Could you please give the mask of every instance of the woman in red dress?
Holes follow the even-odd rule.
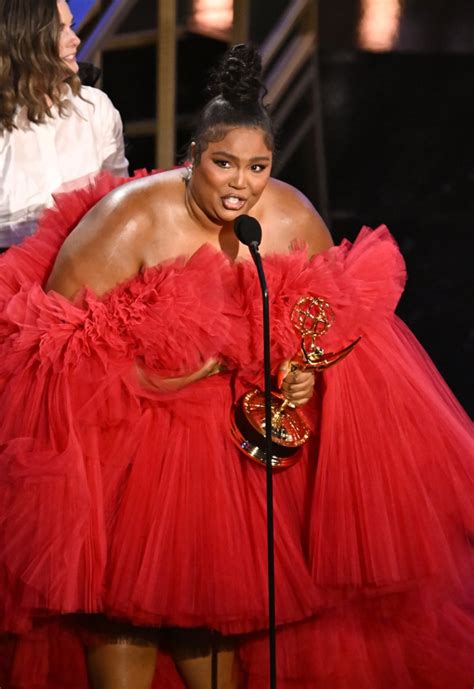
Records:
[[[229,52],[214,77],[212,97],[201,116],[187,167],[122,183],[102,177],[92,189],[57,198],[57,209],[44,214],[38,234],[2,258],[0,335],[3,421],[0,536],[1,626],[16,646],[9,670],[11,687],[132,688],[184,686],[197,689],[210,686],[211,648],[218,648],[218,688],[268,687],[265,495],[265,471],[236,448],[230,429],[230,411],[244,390],[262,385],[261,298],[254,266],[233,232],[233,221],[243,213],[257,218],[263,229],[261,248],[270,293],[272,367],[286,397],[303,411],[314,431],[295,465],[274,475],[278,686],[284,689],[387,689],[465,689],[473,681],[472,541],[474,530],[472,439],[470,423],[418,343],[393,313],[406,279],[403,261],[387,228],[363,229],[355,243],[334,247],[324,223],[306,198],[292,187],[270,177],[274,145],[271,123],[263,103],[260,59],[252,48],[238,45]],[[290,316],[302,295],[325,301],[334,319],[331,327],[319,340],[324,349],[335,351],[361,337],[352,354],[323,374],[285,370],[301,344]],[[35,683],[24,669],[36,665]]]

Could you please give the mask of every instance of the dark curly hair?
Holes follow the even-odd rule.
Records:
[[[28,120],[34,123],[43,123],[51,113],[52,104],[56,106],[61,117],[67,113],[69,103],[61,99],[61,87],[65,82],[69,84],[74,95],[78,95],[80,88],[80,80],[59,57],[58,51],[60,23],[56,0],[1,0],[0,7],[0,135],[5,130],[12,131],[15,126],[14,121],[15,111],[18,106],[25,106]]]
[[[261,57],[253,45],[239,44],[227,51],[218,66],[211,74],[207,89],[210,99],[200,114],[193,141],[194,145],[194,161],[198,165],[202,153],[210,142],[222,140],[229,128],[242,126],[259,128],[264,132],[266,144],[270,150],[274,149],[275,136],[272,121],[263,100],[266,90],[262,80],[262,68]]]

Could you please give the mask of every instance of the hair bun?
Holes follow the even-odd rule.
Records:
[[[262,79],[262,64],[260,55],[253,46],[246,44],[238,44],[227,51],[217,69],[212,73],[208,89],[211,97],[221,96],[227,101],[232,104],[254,103],[259,101],[264,90]]]

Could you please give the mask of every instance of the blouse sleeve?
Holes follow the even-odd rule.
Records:
[[[109,171],[116,176],[124,176],[128,175],[128,161],[125,155],[124,147],[123,126],[120,114],[106,94],[100,91],[100,104],[99,119],[102,162],[101,169]]]

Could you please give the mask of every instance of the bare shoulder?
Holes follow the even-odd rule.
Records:
[[[270,250],[283,251],[288,249],[292,242],[305,242],[308,246],[311,255],[324,251],[333,245],[330,233],[325,223],[308,198],[301,192],[290,184],[271,178],[262,200],[262,219],[268,227],[272,237],[278,246],[270,247]]]
[[[133,181],[117,188],[109,193],[92,208],[83,218],[65,241],[58,255],[46,287],[59,292],[70,299],[83,287],[88,287],[98,294],[102,294],[138,273],[143,265],[143,257],[151,235],[156,229],[156,219],[162,199],[167,198],[166,204],[171,201],[172,191],[177,185],[175,170],[171,174],[165,173]]]

